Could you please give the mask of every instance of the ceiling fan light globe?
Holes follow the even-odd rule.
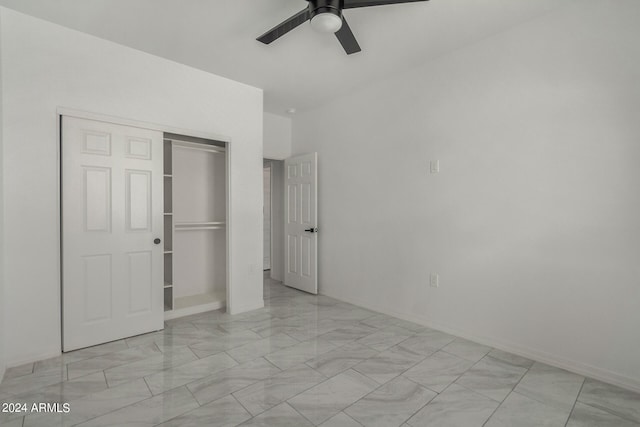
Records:
[[[328,13],[321,13],[314,16],[310,21],[311,25],[316,31],[324,33],[334,33],[338,31],[342,26],[342,21],[341,17],[335,14],[327,12]]]

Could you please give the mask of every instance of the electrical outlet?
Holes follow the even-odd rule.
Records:
[[[437,274],[432,273],[430,276],[430,286],[433,287],[439,287],[439,275]]]
[[[435,174],[440,172],[440,169],[439,160],[434,160],[430,162],[430,172],[431,174]]]

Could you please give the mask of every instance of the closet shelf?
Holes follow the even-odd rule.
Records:
[[[226,222],[222,221],[215,221],[211,222],[175,222],[175,230],[178,231],[205,230],[223,229],[226,227]]]

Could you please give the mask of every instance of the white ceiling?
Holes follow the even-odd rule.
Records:
[[[364,51],[347,57],[334,36],[314,32],[306,23],[268,46],[257,42],[255,38],[306,6],[306,0],[0,0],[1,5],[106,39],[264,89],[266,111],[283,115],[288,108],[294,107],[299,111],[310,110],[340,95],[467,45],[543,14],[569,0],[440,0],[345,10],[345,16]]]

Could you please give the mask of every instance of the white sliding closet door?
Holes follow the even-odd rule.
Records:
[[[162,132],[63,116],[62,131],[62,220],[63,290],[63,351],[69,351],[148,332],[163,328],[163,173]]]

